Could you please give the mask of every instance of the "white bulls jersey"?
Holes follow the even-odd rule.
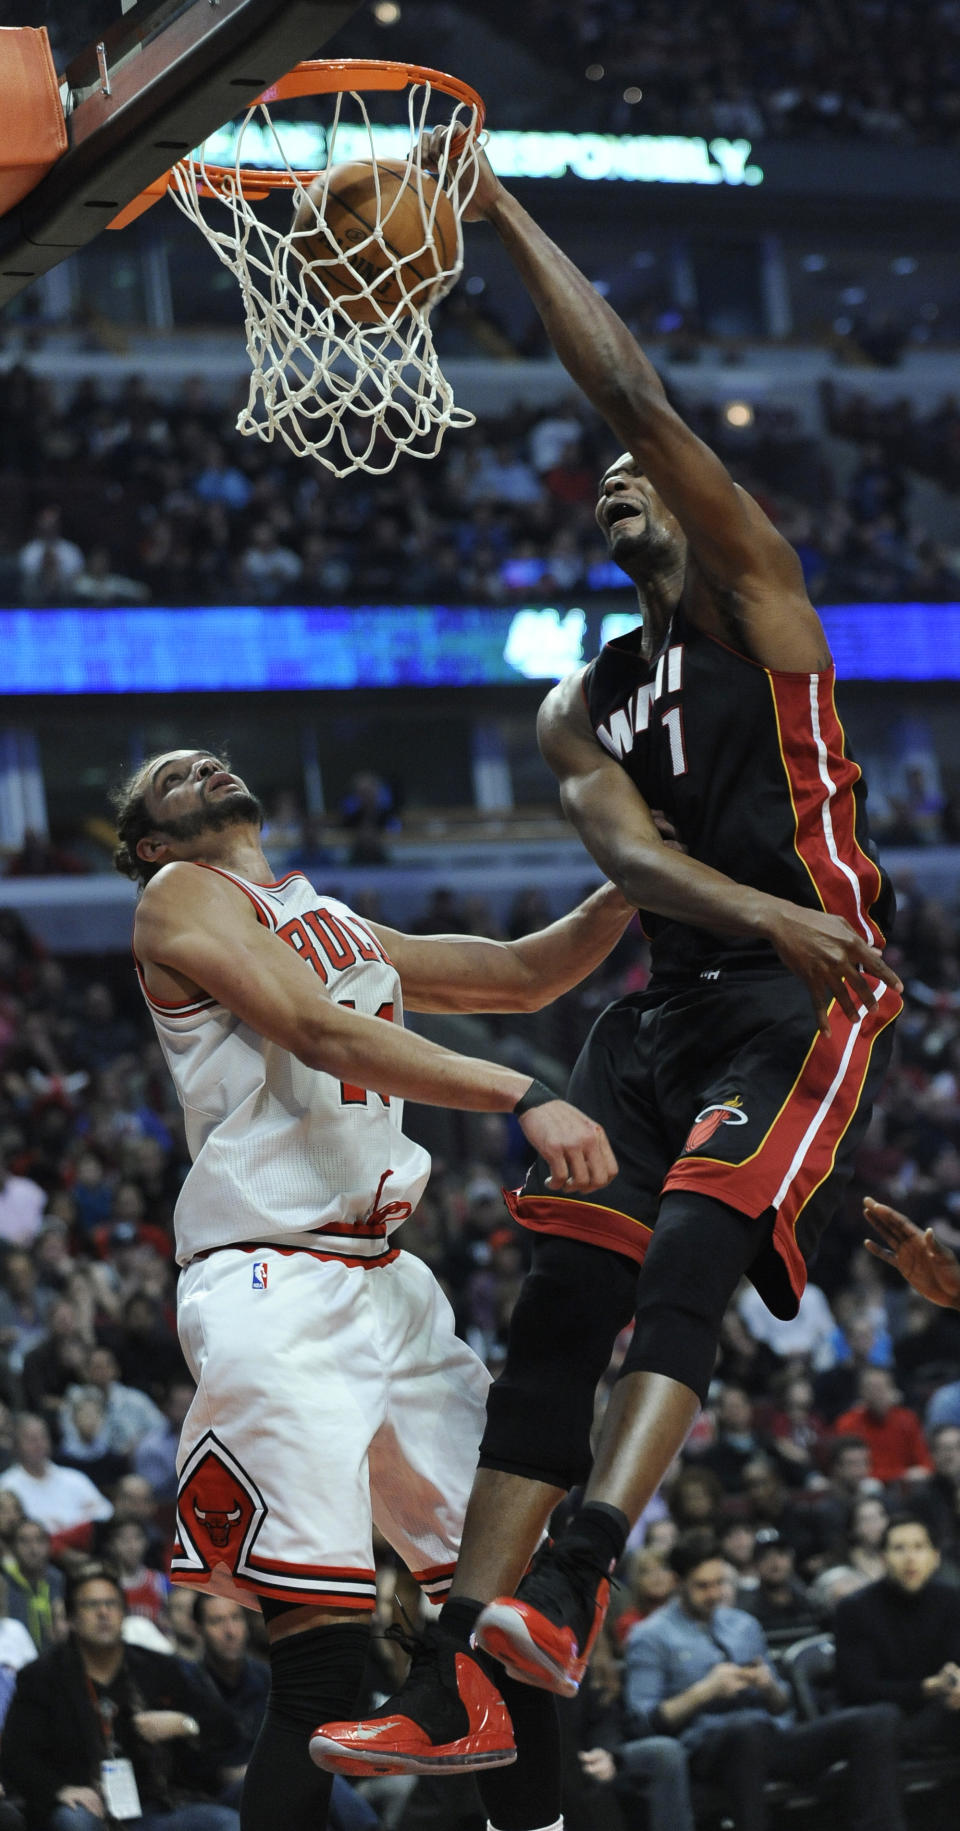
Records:
[[[143,988],[185,1117],[186,1136],[192,1163],[174,1212],[178,1263],[183,1265],[204,1250],[233,1243],[310,1238],[302,1243],[353,1256],[374,1257],[383,1252],[386,1235],[414,1210],[431,1169],[428,1153],[401,1132],[403,1101],[354,1086],[305,1065],[281,1046],[268,1041],[209,996],[176,1005],[152,998]],[[393,1023],[402,1023],[401,988],[396,970],[366,924],[343,904],[319,893],[300,872],[263,886],[222,871],[251,900],[259,919],[299,953],[337,1002]]]

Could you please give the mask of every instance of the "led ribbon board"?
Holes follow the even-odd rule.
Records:
[[[666,135],[619,135],[563,131],[552,132],[492,130],[484,142],[494,170],[503,179],[558,179],[570,176],[587,181],[603,180],[703,185],[760,185],[764,171],[752,161],[750,140]],[[294,170],[320,170],[327,164],[327,134],[319,122],[273,120],[273,133],[263,122],[251,121],[243,134],[243,164],[264,169],[281,169],[287,161]],[[336,134],[337,162],[369,158],[370,141],[366,127],[341,121]],[[409,126],[372,126],[376,158],[405,160],[409,151]],[[238,126],[234,122],[210,136],[204,145],[208,163],[233,166],[237,155]]]
[[[366,687],[512,685],[560,678],[637,621],[633,610],[607,611],[594,600],[588,608],[447,606],[254,607],[21,610],[0,611],[0,696],[175,692],[333,690]],[[960,603],[832,606],[819,610],[841,678],[848,680],[925,681],[960,680]]]

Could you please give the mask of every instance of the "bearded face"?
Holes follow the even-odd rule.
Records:
[[[190,842],[203,834],[221,832],[235,826],[264,825],[265,811],[259,799],[245,789],[240,789],[216,801],[179,816],[167,816],[157,828],[164,836],[177,842]]]

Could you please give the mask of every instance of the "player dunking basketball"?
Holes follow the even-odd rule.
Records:
[[[724,1308],[745,1273],[779,1317],[794,1315],[820,1232],[834,1213],[888,1058],[901,985],[880,954],[893,897],[869,847],[862,781],[834,709],[834,668],[796,556],[754,501],[671,408],[656,373],[615,312],[499,182],[484,159],[468,219],[486,217],[512,258],[563,363],[626,449],[602,476],[596,515],[612,555],[638,588],[639,626],[550,693],[540,713],[539,738],[568,815],[602,869],[647,915],[654,966],[648,991],[619,1000],[599,1018],[571,1078],[570,1096],[605,1125],[620,1165],[615,1181],[591,1197],[550,1186],[539,1164],[511,1206],[534,1235],[532,1268],[513,1315],[505,1370],[493,1388],[456,1579],[440,1621],[465,1649],[470,1634],[521,1680],[566,1694],[575,1692],[606,1608],[609,1572],[706,1396]],[[367,1724],[329,1723],[314,1743],[317,1757],[359,1774],[373,1724],[381,1754],[450,1735],[470,1710],[424,1653],[408,1685]],[[563,1491],[587,1481],[585,1505],[511,1595],[513,1580]],[[633,1336],[605,1416],[592,1469],[589,1439],[595,1392],[616,1335],[635,1316]],[[664,844],[650,809],[673,821],[686,854]],[[462,1730],[459,1767],[471,1767],[475,1743]]]
[[[175,1212],[180,1337],[198,1387],[182,1433],[174,1579],[263,1609],[270,1643],[272,1699],[244,1781],[242,1831],[322,1831],[331,1781],[310,1762],[307,1737],[319,1721],[355,1710],[375,1589],[372,1521],[431,1595],[443,1595],[451,1577],[481,1429],[488,1373],[455,1333],[451,1309],[425,1264],[391,1244],[391,1233],[414,1209],[428,1176],[428,1155],[401,1131],[403,1100],[517,1115],[528,1139],[552,1166],[553,1180],[584,1195],[608,1181],[617,1167],[601,1126],[516,1070],[459,1055],[403,1030],[401,1010],[533,1010],[583,978],[609,952],[633,911],[610,884],[552,926],[509,945],[472,937],[408,937],[362,919],[294,872],[276,882],[260,846],[261,808],[244,783],[206,749],[152,757],[118,795],[118,867],[143,885],[133,937],[140,980],[182,1105],[192,1163]],[[485,1794],[490,1812],[519,1831],[536,1831],[541,1767],[558,1768],[552,1699],[538,1698],[525,1733],[523,1699],[514,1710],[520,1758],[498,1693],[469,1659],[464,1681],[487,1729]]]

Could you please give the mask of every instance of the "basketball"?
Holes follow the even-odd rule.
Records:
[[[346,162],[315,178],[307,188],[294,218],[294,247],[304,265],[307,285],[324,303],[333,298],[354,322],[375,323],[401,305],[405,316],[414,309],[427,309],[435,297],[440,276],[454,265],[457,252],[457,228],[453,206],[432,177],[422,174],[422,199],[416,176],[404,162]],[[432,232],[426,227],[437,196]],[[372,238],[380,224],[383,242]]]

